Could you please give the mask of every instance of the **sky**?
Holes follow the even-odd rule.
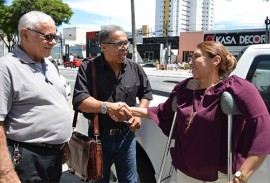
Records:
[[[69,5],[74,13],[70,20],[70,24],[63,24],[57,29],[62,32],[62,28],[75,27],[82,27],[86,28],[90,31],[100,30],[101,25],[117,24],[123,27],[126,31],[131,32],[132,28],[131,23],[131,4],[130,0],[61,0]],[[243,29],[264,28],[266,27],[264,21],[268,15],[270,19],[270,0],[268,3],[264,0],[215,0],[214,25],[213,30],[222,30]],[[148,25],[154,32],[155,28],[155,12],[156,0],[134,0],[135,8],[135,15],[136,29],[140,29],[144,25]],[[12,0],[7,0],[8,4],[10,4]]]
[[[94,31],[99,30],[102,25],[117,24],[123,27],[127,31],[131,32],[132,28],[131,23],[131,4],[130,0],[63,0],[63,2],[68,4],[73,10],[74,14],[71,18],[70,25],[64,24],[59,28],[74,27],[84,27]],[[266,27],[264,21],[268,15],[270,19],[270,3],[263,0],[215,0],[214,25],[213,30],[243,29],[264,28]],[[134,0],[135,8],[135,15],[136,29],[140,29],[143,25],[147,25],[155,31],[155,12],[156,0]]]

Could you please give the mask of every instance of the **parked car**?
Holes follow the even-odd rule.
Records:
[[[80,66],[82,63],[82,61],[78,59],[74,58],[73,64],[73,68],[80,67]],[[65,68],[70,67],[70,63],[71,62],[67,61],[65,63],[64,61],[64,66]]]

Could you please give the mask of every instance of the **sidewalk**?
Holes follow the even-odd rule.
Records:
[[[172,76],[176,78],[180,78],[185,77],[183,78],[192,77],[192,75],[189,71],[189,70],[180,69],[176,70],[157,70],[156,67],[144,65],[142,65],[142,67],[147,75],[150,76],[168,77],[168,76],[172,77]],[[73,71],[73,72],[78,70],[78,68],[79,67],[70,69],[69,67],[67,68],[66,68],[62,65],[58,65],[59,69],[64,70],[68,70]]]
[[[162,77],[171,76],[178,78],[185,77],[185,78],[188,77],[192,77],[192,75],[189,71],[189,70],[180,69],[178,70],[157,70],[156,67],[151,67],[147,66],[147,67],[142,66],[147,75],[154,76],[158,76]]]

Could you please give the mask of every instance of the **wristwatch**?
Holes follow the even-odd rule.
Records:
[[[242,170],[238,170],[235,174],[235,178],[237,178],[241,180],[245,183],[247,183],[248,178],[245,176]]]
[[[106,102],[102,102],[101,111],[102,114],[106,114],[107,113],[107,109]]]

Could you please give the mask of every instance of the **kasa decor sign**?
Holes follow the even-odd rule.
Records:
[[[264,44],[266,36],[265,37],[265,32],[261,31],[263,32],[253,32],[237,33],[233,33],[215,34],[205,34],[204,36],[204,40],[207,41],[216,41],[221,43],[225,46],[243,46],[255,44]]]

